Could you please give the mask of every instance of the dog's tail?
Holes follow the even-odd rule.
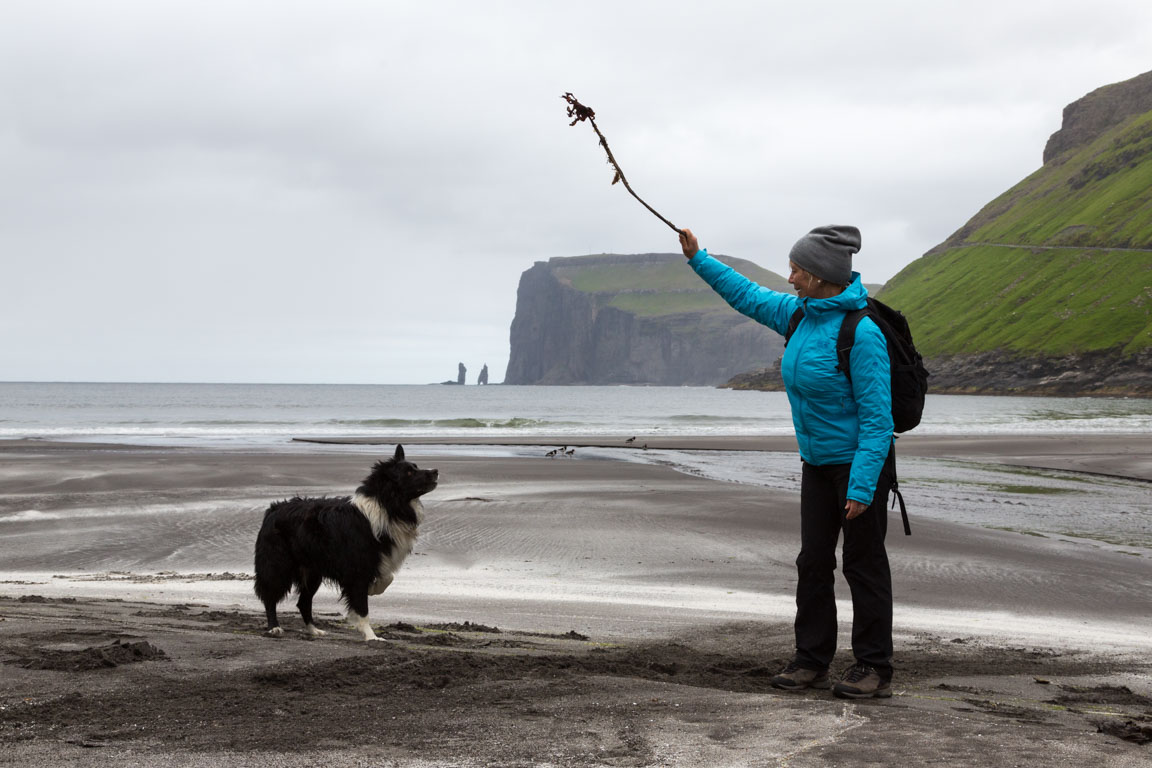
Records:
[[[263,522],[257,537],[254,550],[254,566],[255,576],[253,586],[256,595],[264,602],[274,604],[283,598],[291,588],[293,568],[289,541],[290,533],[285,527],[281,511],[292,506],[296,499],[273,502],[265,512]]]

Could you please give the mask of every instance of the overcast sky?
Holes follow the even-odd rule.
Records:
[[[483,363],[502,381],[519,276],[537,260],[591,253],[676,252],[676,235],[617,186],[589,125],[568,126],[561,94],[569,90],[591,108],[636,192],[678,225],[692,228],[711,251],[743,257],[781,273],[792,242],[815,225],[852,222],[864,232],[855,266],[869,282],[883,282],[958,228],[984,204],[1035,170],[1065,105],[1098,87],[1152,70],[1152,4],[1146,0],[830,2],[460,2],[4,0],[0,4],[0,253],[3,259],[0,380],[422,383],[453,378],[462,360],[472,382]]]

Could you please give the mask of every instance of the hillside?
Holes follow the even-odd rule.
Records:
[[[932,391],[997,392],[1044,394],[1152,394],[1152,72],[1097,90],[1065,108],[1063,126],[1048,142],[1041,168],[987,205],[946,241],[897,274],[878,297],[905,312],[914,329],[918,346],[930,363]]]
[[[522,274],[510,336],[511,348],[505,384],[618,384],[717,385],[741,371],[768,365],[782,353],[782,342],[775,333],[734,312],[686,267],[680,254],[642,254],[570,257],[538,262]],[[768,287],[787,289],[787,280],[750,262],[721,256],[721,260]]]

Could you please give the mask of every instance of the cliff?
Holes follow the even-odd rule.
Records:
[[[992,201],[949,238],[895,276],[878,297],[905,312],[933,376],[929,384],[932,392],[1039,394],[1152,394],[1152,192],[1152,72],[1096,90],[1065,108],[1063,126],[1046,144],[1043,167]]]
[[[1043,152],[1043,163],[1047,164],[1068,152],[1088,145],[1105,132],[1132,117],[1146,112],[1152,104],[1152,71],[1118,84],[1108,85],[1094,91],[1064,108],[1061,128],[1051,136]]]
[[[779,336],[733,311],[690,271],[680,254],[638,254],[558,258],[536,263],[520,276],[516,310],[510,333],[510,355],[505,384],[602,384],[719,385],[741,371],[771,364],[783,351]],[[788,288],[785,279],[744,260],[718,257],[760,283],[780,290]]]

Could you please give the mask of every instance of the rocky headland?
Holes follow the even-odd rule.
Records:
[[[510,331],[510,357],[505,384],[541,384],[720,385],[739,372],[769,364],[782,353],[782,340],[772,331],[734,312],[687,268],[679,254],[614,254],[553,259],[535,264],[521,275],[515,316]],[[784,279],[741,260],[720,257],[742,271],[757,274],[760,279],[780,287]]]

